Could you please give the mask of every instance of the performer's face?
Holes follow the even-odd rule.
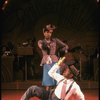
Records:
[[[72,78],[73,76],[73,75],[68,67],[62,72],[64,73],[62,73],[64,77],[68,78]]]
[[[52,34],[53,31],[45,31],[44,34],[45,38],[47,39],[51,38]]]

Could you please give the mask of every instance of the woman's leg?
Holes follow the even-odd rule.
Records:
[[[51,63],[53,64],[44,64],[43,69],[43,75],[42,86],[45,86],[45,88],[48,92],[49,91],[55,86],[56,86],[56,81],[48,75],[48,72],[52,67],[55,63]]]
[[[52,66],[49,64],[44,64],[43,69],[43,74],[42,85],[45,86],[51,86],[55,84],[53,77],[52,79],[48,74],[49,69],[50,70]]]

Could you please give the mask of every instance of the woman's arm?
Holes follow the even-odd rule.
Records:
[[[50,49],[45,41],[41,40],[39,40],[38,43],[38,47],[44,51],[47,52],[48,56],[50,53]]]
[[[39,40],[38,42],[38,46],[41,50],[42,48],[42,40]]]
[[[57,43],[64,47],[65,50],[67,51],[69,48],[69,46],[65,43],[60,40],[61,39],[56,38]]]

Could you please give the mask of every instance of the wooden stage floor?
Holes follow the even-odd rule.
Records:
[[[36,85],[41,86],[41,80],[30,80],[28,81],[19,81],[9,82],[5,82],[1,83],[1,100],[20,100],[21,97],[27,88],[32,85]],[[85,95],[85,100],[99,100],[99,82],[97,81],[80,81],[78,82],[77,82],[80,86],[82,90]],[[35,97],[36,98],[32,98],[29,100],[40,100],[38,99]]]
[[[0,90],[2,91],[1,94],[1,100],[20,100],[21,97],[25,91],[26,90]],[[99,100],[99,94],[98,89],[85,89],[83,90],[82,90],[85,96],[85,100]],[[34,97],[34,98],[29,99],[31,100],[40,100],[38,98]]]

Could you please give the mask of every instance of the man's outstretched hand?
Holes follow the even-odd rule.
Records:
[[[64,61],[66,57],[62,57],[62,58],[58,60],[57,64],[60,66],[63,61]]]

